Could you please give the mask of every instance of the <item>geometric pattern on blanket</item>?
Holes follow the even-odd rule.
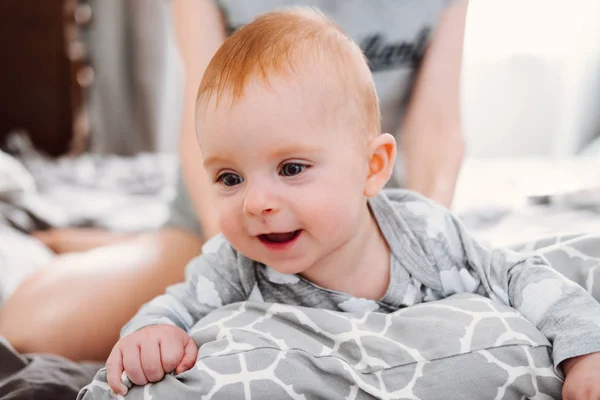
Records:
[[[477,295],[461,294],[443,300],[421,304],[403,309],[391,314],[376,313],[354,314],[276,304],[249,302],[237,303],[218,309],[199,322],[190,333],[197,343],[202,343],[195,368],[178,375],[168,375],[160,382],[142,387],[132,387],[125,398],[143,400],[200,398],[217,399],[445,399],[483,399],[560,398],[562,382],[553,369],[550,343],[537,329],[514,310]],[[121,398],[110,394],[103,368],[77,398],[83,400]]]
[[[192,331],[192,337],[201,347],[195,368],[178,375],[168,375],[160,382],[130,389],[126,399],[149,400],[187,398],[234,399],[375,399],[480,399],[561,398],[562,381],[552,368],[550,342],[516,311],[475,295],[461,294],[442,300],[409,307],[392,314],[351,314],[273,304],[247,302],[230,305],[217,310],[199,322]],[[542,254],[554,268],[583,287],[600,301],[600,237],[596,235],[566,234],[550,236],[512,247],[513,250]],[[78,399],[113,399],[106,381],[105,370],[101,368],[93,381],[80,392]]]

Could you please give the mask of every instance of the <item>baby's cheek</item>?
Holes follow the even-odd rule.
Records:
[[[320,230],[322,234],[329,235],[338,235],[346,232],[352,228],[357,211],[356,205],[341,196],[330,196],[324,195],[314,199],[315,201],[311,208],[311,216],[312,224]]]
[[[236,236],[239,236],[242,229],[242,222],[239,217],[239,213],[232,209],[227,207],[219,206],[214,209],[216,215],[218,226],[221,231],[230,242],[235,239]]]

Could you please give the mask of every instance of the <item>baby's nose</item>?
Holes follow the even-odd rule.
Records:
[[[244,212],[251,215],[260,216],[266,216],[275,213],[277,209],[277,204],[276,197],[270,194],[270,192],[264,189],[258,188],[248,188],[244,201]]]

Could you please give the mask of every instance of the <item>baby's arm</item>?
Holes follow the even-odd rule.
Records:
[[[453,214],[444,208],[415,195],[410,197],[401,207],[401,214],[411,229],[410,233],[415,244],[412,248],[418,248],[425,252],[421,258],[430,263],[428,277],[431,284],[445,296],[461,292],[478,293],[517,309],[541,331],[552,342],[555,367],[567,359],[600,351],[600,304],[582,288],[550,267],[542,256],[521,254],[507,250],[487,248],[472,237]]]
[[[165,373],[182,372],[192,367],[195,363],[198,349],[188,332],[196,322],[213,310],[221,306],[246,299],[237,268],[235,253],[226,243],[215,253],[201,256],[191,261],[186,270],[186,281],[168,288],[166,293],[143,306],[130,322],[123,328],[120,339],[114,347],[107,361],[107,380],[112,389],[124,395],[128,389],[121,383],[121,375],[124,371],[133,383],[140,385],[161,380]]]
[[[217,252],[203,255],[191,260],[186,269],[186,278],[184,282],[168,287],[165,294],[155,298],[143,306],[138,312],[123,328],[121,332],[122,337],[149,325],[168,324],[176,326],[187,332],[191,329],[194,324],[213,310],[222,306],[247,299],[245,293],[237,265],[237,256],[235,251],[226,243],[221,246]]]

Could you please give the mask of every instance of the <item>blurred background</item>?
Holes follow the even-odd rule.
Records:
[[[465,30],[463,59],[461,107],[468,150],[454,206],[463,211],[478,209],[493,215],[497,210],[504,218],[492,218],[493,224],[481,230],[483,236],[498,244],[508,243],[558,231],[596,231],[598,226],[597,211],[600,204],[600,35],[600,3],[592,0],[572,1],[501,1],[470,1]]]
[[[0,66],[0,179],[0,228],[5,235],[0,246],[13,246],[21,235],[50,228],[93,227],[115,232],[138,232],[159,227],[168,217],[167,203],[173,195],[182,110],[184,74],[175,39],[169,1],[157,0],[1,0],[0,5],[0,46],[4,53]],[[470,3],[466,21],[461,86],[461,112],[467,151],[453,206],[480,237],[500,245],[562,230],[600,231],[600,44],[600,2],[595,0],[565,1],[476,0]],[[37,263],[20,260],[21,265]]]
[[[4,53],[0,68],[0,304],[21,280],[38,267],[46,264],[58,253],[88,249],[119,239],[119,235],[149,231],[161,226],[168,217],[168,203],[173,196],[183,99],[183,69],[175,41],[170,3],[163,0],[4,0],[0,2],[0,46]],[[61,233],[42,241],[34,239],[29,235],[54,228],[94,228],[87,237],[76,230],[66,237]],[[100,232],[116,233],[106,239]]]
[[[6,51],[6,62],[0,66],[0,81],[3,92],[0,107],[0,138],[4,144],[12,132],[22,131],[27,133],[36,147],[53,156],[84,151],[108,154],[132,155],[142,152],[175,152],[182,91],[183,73],[178,57],[168,2],[161,0],[53,0],[46,2],[31,0],[20,1],[6,0],[0,5],[1,31],[0,43]]]
[[[484,0],[470,3],[463,61],[463,109],[470,154],[475,157],[510,157],[527,156],[566,157],[591,151],[598,146],[588,146],[598,139],[600,131],[600,115],[597,111],[600,99],[600,3],[587,0],[572,2],[530,0],[526,2]]]

